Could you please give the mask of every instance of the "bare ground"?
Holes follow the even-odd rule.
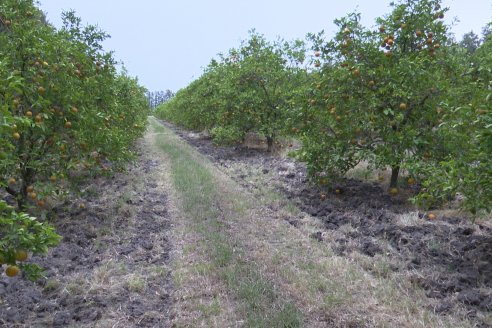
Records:
[[[51,250],[48,257],[35,258],[32,260],[46,269],[46,278],[34,284],[20,277],[12,279],[2,276],[0,283],[0,325],[7,327],[169,327],[172,284],[170,262],[171,243],[169,239],[172,226],[169,211],[168,191],[163,182],[159,161],[151,156],[149,145],[142,141],[138,145],[138,159],[128,167],[128,172],[118,173],[111,177],[98,178],[83,187],[80,197],[73,197],[62,204],[56,205],[53,209],[57,217],[53,223],[63,239],[59,246]],[[81,203],[85,204],[85,209],[79,208]]]

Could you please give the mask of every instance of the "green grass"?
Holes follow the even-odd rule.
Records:
[[[205,267],[217,274],[223,280],[233,296],[239,301],[245,322],[244,327],[302,327],[302,314],[296,307],[286,300],[282,299],[276,292],[273,284],[260,274],[254,264],[242,260],[243,256],[241,250],[227,232],[226,224],[227,220],[220,207],[220,203],[226,201],[234,207],[234,213],[240,213],[245,210],[245,205],[238,195],[225,195],[221,194],[214,177],[209,168],[198,159],[194,150],[180,140],[166,128],[152,120],[151,127],[156,134],[156,144],[166,155],[169,159],[171,164],[171,180],[180,200],[181,209],[189,219],[195,231],[202,236],[210,258],[210,264]],[[221,304],[216,303],[212,311],[201,311],[208,313],[215,313],[219,311],[216,307]],[[200,274],[205,274],[208,270],[198,270]]]

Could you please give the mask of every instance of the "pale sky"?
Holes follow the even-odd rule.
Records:
[[[182,88],[201,75],[203,69],[217,54],[238,46],[248,35],[248,30],[254,28],[270,40],[274,40],[278,36],[289,41],[298,38],[303,39],[308,32],[315,33],[324,30],[330,38],[336,30],[333,20],[356,10],[362,13],[362,23],[369,28],[375,25],[374,18],[390,12],[389,6],[390,0],[297,0],[172,0],[131,0],[110,1],[104,0],[38,0],[43,11],[47,12],[48,20],[56,26],[61,27],[61,12],[73,8],[84,23],[97,25],[112,37],[104,43],[105,51],[114,50],[116,59],[123,62],[130,75],[138,77],[140,83],[151,91],[166,90],[176,91]],[[442,5],[451,8],[444,20],[449,24],[456,16],[460,21],[450,29],[455,35],[460,40],[463,34],[472,30],[480,35],[482,27],[492,20],[492,2],[488,0],[444,0]]]

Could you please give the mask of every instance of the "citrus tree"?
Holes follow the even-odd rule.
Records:
[[[144,132],[148,106],[145,95],[146,90],[138,85],[136,80],[116,71],[113,55],[102,50],[101,42],[108,36],[93,26],[81,26],[81,20],[72,12],[64,13],[64,27],[58,30],[46,23],[44,16],[31,0],[5,0],[0,3],[0,125],[0,195],[9,203],[13,198],[17,204],[17,210],[0,201],[0,257],[13,268],[6,271],[7,275],[12,275],[19,268],[14,264],[30,252],[34,254],[46,252],[46,247],[55,245],[59,238],[46,223],[37,221],[26,213],[35,207],[46,209],[46,200],[71,186],[70,182],[87,173],[95,174],[116,168],[131,155],[128,149],[133,141]],[[34,267],[24,265],[27,273],[35,273]]]
[[[418,202],[427,206],[443,202],[459,193],[464,197],[463,206],[474,214],[492,211],[492,43],[492,35],[485,35],[483,41],[471,55],[468,48],[458,47],[453,55],[461,61],[460,84],[453,88],[453,97],[449,97],[447,102],[442,104],[442,109],[445,114],[445,118],[438,131],[441,139],[448,154],[437,161],[428,161],[414,164],[415,169],[420,172],[425,179],[422,192],[417,198]]]
[[[144,90],[128,77],[116,73],[115,62],[111,54],[103,52],[100,43],[107,35],[91,26],[82,27],[79,19],[71,12],[64,14],[65,27],[58,31],[43,22],[41,12],[29,1],[3,1],[0,9],[3,25],[0,35],[1,49],[0,77],[4,82],[0,87],[1,123],[2,140],[0,146],[2,157],[0,172],[5,190],[16,198],[19,207],[23,208],[30,202],[44,207],[44,197],[60,186],[60,178],[68,177],[73,170],[90,168],[97,170],[106,169],[127,155],[129,143],[142,133],[146,116]]]
[[[226,119],[224,123],[244,133],[251,131],[256,132],[266,137],[268,150],[272,149],[276,136],[285,130],[285,124],[294,93],[299,86],[300,77],[304,72],[301,67],[305,54],[303,41],[295,41],[290,43],[279,40],[275,42],[268,42],[263,36],[252,31],[249,39],[238,49],[231,49],[227,56],[223,56],[221,62],[226,68],[222,83],[218,94],[226,104],[223,114]]]
[[[301,67],[305,54],[303,41],[286,42],[279,40],[275,42],[268,42],[264,36],[252,31],[249,39],[238,48],[231,48],[227,54],[222,55],[216,60],[212,60],[202,76],[184,89],[179,91],[173,99],[161,107],[158,114],[180,124],[197,129],[209,128],[215,140],[222,143],[228,143],[240,141],[247,132],[255,132],[266,137],[269,151],[272,149],[276,136],[280,133],[285,133],[286,122],[295,92],[301,85],[302,77],[305,72]]]
[[[298,156],[307,162],[309,170],[315,177],[340,176],[363,160],[378,169],[391,168],[390,192],[396,194],[400,170],[411,159],[418,158],[424,160],[442,155],[434,145],[439,144],[437,131],[443,114],[440,106],[453,79],[454,70],[447,58],[447,47],[446,28],[442,20],[447,9],[441,8],[439,0],[405,0],[393,4],[393,12],[377,20],[379,27],[374,30],[363,27],[360,23],[360,15],[355,13],[334,22],[340,29],[333,40],[326,42],[322,33],[310,36],[314,49],[315,78],[308,92],[304,117],[308,123],[300,127],[300,133],[304,146]]]

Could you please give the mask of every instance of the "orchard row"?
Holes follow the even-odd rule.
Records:
[[[373,169],[391,169],[390,194],[397,194],[402,172],[406,172],[405,183],[421,186],[416,201],[425,206],[435,206],[459,194],[466,196],[462,205],[473,213],[488,212],[492,209],[492,34],[485,33],[482,41],[473,50],[448,38],[448,27],[442,22],[447,9],[441,7],[440,0],[405,0],[393,4],[391,12],[377,19],[377,28],[370,29],[360,25],[360,14],[354,13],[337,20],[338,32],[330,41],[322,33],[309,34],[306,41],[285,42],[281,40],[270,42],[254,31],[242,45],[211,61],[202,76],[177,93],[174,98],[158,108],[156,115],[191,129],[208,129],[218,143],[240,142],[249,131],[265,136],[270,150],[279,136],[294,137],[303,143],[296,156],[306,162],[312,179],[321,184],[331,183],[364,160]]]
[[[0,106],[0,185],[3,191],[0,203],[0,264],[6,263],[10,265],[5,273],[15,275],[19,272],[18,263],[26,260],[28,253],[43,253],[60,239],[51,227],[22,212],[41,212],[81,178],[116,169],[131,156],[129,149],[133,141],[143,133],[148,112],[145,90],[132,78],[117,72],[112,54],[103,51],[101,42],[108,36],[93,26],[82,26],[80,19],[72,11],[64,14],[64,27],[58,30],[46,22],[44,15],[30,0],[3,0],[0,5]],[[25,272],[34,276],[38,273],[38,267],[27,265],[21,265]]]

